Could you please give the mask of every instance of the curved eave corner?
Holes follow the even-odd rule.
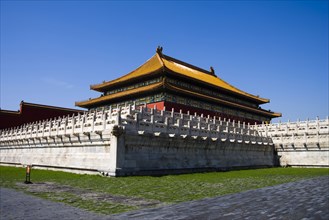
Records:
[[[153,56],[143,64],[136,69],[125,75],[116,79],[98,84],[92,85],[90,87],[91,90],[100,91],[98,92],[103,92],[111,86],[115,85],[116,84],[124,82],[128,82],[138,77],[144,76],[155,72],[163,68],[163,64],[157,52],[154,56]]]
[[[272,112],[272,114],[273,118],[280,117],[282,117],[282,113]]]

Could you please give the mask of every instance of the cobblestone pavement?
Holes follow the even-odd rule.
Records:
[[[300,182],[290,183],[223,196],[188,202],[157,208],[134,211],[110,216],[98,215],[65,205],[44,200],[9,189],[1,189],[0,218],[3,219],[104,219],[253,219],[299,219],[329,219],[329,176],[312,179],[299,181]]]

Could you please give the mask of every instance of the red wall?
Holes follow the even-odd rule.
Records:
[[[164,101],[160,102],[152,103],[147,104],[147,108],[154,108],[155,105],[156,109],[161,110],[163,110],[165,105],[164,106]]]

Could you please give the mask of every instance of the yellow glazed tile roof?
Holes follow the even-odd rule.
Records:
[[[116,98],[120,98],[126,96],[133,95],[133,94],[145,92],[154,90],[159,88],[163,86],[164,82],[162,80],[161,82],[153,84],[146,86],[128,90],[112,94],[103,96],[96,98],[78,102],[75,102],[75,105],[80,107],[84,107],[86,108],[93,105],[102,103],[107,101],[112,100]]]
[[[201,82],[210,85],[226,90],[230,92],[244,96],[254,100],[260,103],[268,103],[269,99],[262,98],[248,93],[238,89],[207,71],[189,64],[183,62],[165,55],[157,52],[156,54],[137,69],[117,79],[99,84],[89,87],[94,90],[103,92],[109,87],[118,83],[130,80],[150,74],[158,71],[162,69],[163,72],[166,69],[170,70],[175,73]]]

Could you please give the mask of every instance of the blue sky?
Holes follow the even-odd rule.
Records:
[[[249,93],[271,99],[270,103],[261,107],[282,113],[283,117],[274,121],[300,120],[313,119],[317,116],[324,119],[328,114],[328,1],[157,1],[5,1],[1,0],[1,72],[0,105],[2,109],[18,110],[20,100],[37,103],[74,108],[74,102],[100,96],[97,92],[89,91],[89,85],[111,80],[129,72],[142,64],[154,54],[157,46],[161,45],[165,54],[206,69],[213,66],[218,76],[233,85]]]

